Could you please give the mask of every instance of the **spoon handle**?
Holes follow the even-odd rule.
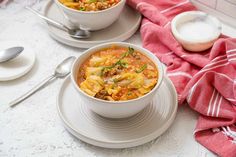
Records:
[[[36,92],[46,85],[46,84],[55,78],[56,78],[55,75],[52,75],[50,76],[41,82],[33,88],[23,95],[19,97],[11,102],[9,104],[10,107],[13,107],[29,97]]]
[[[41,18],[45,20],[51,24],[53,24],[53,25],[58,27],[66,31],[69,31],[69,28],[68,27],[64,25],[49,18],[41,14],[35,10],[27,6],[25,8],[32,12],[33,13],[37,15]]]

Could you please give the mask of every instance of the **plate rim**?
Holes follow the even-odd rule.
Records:
[[[95,139],[92,138],[82,134],[78,130],[74,129],[70,122],[66,119],[61,111],[61,108],[60,97],[66,85],[70,83],[70,76],[67,76],[65,80],[63,82],[61,86],[57,95],[57,102],[56,100],[57,110],[58,114],[63,123],[63,124],[68,131],[73,135],[79,139],[83,141],[92,145],[93,145],[106,148],[127,148],[136,146],[144,144],[151,141],[155,139],[161,135],[170,127],[174,120],[176,116],[178,106],[178,102],[177,93],[173,84],[171,80],[166,76],[164,77],[164,81],[167,81],[168,87],[169,85],[172,89],[172,93],[174,94],[175,100],[174,106],[173,108],[173,112],[165,123],[160,130],[157,130],[152,133],[142,137],[130,140],[122,141],[103,141]]]
[[[131,37],[131,36],[135,34],[135,32],[139,29],[140,23],[141,25],[142,15],[138,12],[136,11],[137,16],[138,14],[138,19],[136,23],[126,32],[122,34],[111,39],[101,40],[102,41],[96,40],[94,41],[78,40],[72,38],[72,40],[65,39],[58,35],[58,34],[51,30],[51,26],[46,22],[46,25],[50,36],[57,41],[66,45],[73,46],[71,47],[84,48],[89,48],[93,46],[107,42],[122,41],[124,41]],[[46,14],[50,8],[51,5],[56,5],[54,1],[52,0],[50,0],[44,5],[43,10],[44,15],[48,15]],[[128,7],[130,7],[129,5]]]

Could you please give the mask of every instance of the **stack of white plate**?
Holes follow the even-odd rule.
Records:
[[[141,112],[134,116],[129,118],[121,119],[110,119],[102,117],[91,111],[86,105],[80,97],[74,88],[69,76],[64,82],[61,88],[59,93],[57,102],[59,115],[68,131],[81,140],[94,145],[102,147],[111,148],[124,148],[137,146],[148,142],[156,138],[166,131],[173,121],[175,117],[177,109],[177,95],[174,87],[170,80],[167,78],[164,79],[159,89],[157,94],[151,104]]]

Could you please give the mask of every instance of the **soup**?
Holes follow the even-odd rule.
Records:
[[[150,92],[154,88],[157,83],[158,79],[158,71],[156,65],[146,56],[130,47],[128,48],[124,47],[112,46],[111,47],[104,49],[98,51],[94,53],[80,66],[77,77],[77,83],[82,90],[89,95],[101,99],[111,101],[121,101],[134,99],[142,96]]]
[[[119,0],[59,0],[59,2],[68,7],[76,10],[85,11],[95,11],[104,10],[109,8],[119,3],[121,1]]]

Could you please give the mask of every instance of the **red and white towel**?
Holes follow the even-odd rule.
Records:
[[[128,4],[139,11],[143,16],[142,24],[140,29],[143,46],[155,54],[167,67],[167,74],[173,82],[178,93],[179,105],[187,101],[191,108],[200,113],[194,134],[197,141],[220,156],[225,157],[236,157],[236,39],[230,38],[222,35],[221,38],[216,41],[211,49],[200,53],[194,53],[184,50],[180,44],[176,41],[171,32],[170,26],[170,22],[175,15],[185,11],[196,10],[189,0],[127,0]]]

